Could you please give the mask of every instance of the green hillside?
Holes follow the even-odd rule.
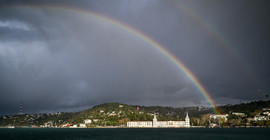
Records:
[[[264,108],[270,108],[270,101],[253,101],[255,102],[244,103],[232,105],[227,105],[218,107],[218,109],[220,112],[220,113],[224,114],[228,114],[232,112],[240,112],[244,113],[248,115],[252,114],[252,113],[257,111],[255,110],[260,110]]]
[[[132,105],[117,103],[105,103],[93,107],[79,112],[67,113],[41,114],[37,114],[11,115],[5,115],[0,117],[0,126],[9,126],[7,125],[16,126],[21,126],[38,125],[36,126],[44,125],[44,123],[51,122],[55,126],[59,126],[63,124],[69,123],[76,124],[84,123],[84,119],[92,119],[92,124],[88,127],[105,126],[121,126],[125,125],[127,121],[151,121],[153,118],[153,114],[157,114],[157,119],[161,121],[164,120],[184,120],[187,111],[189,115],[192,125],[208,125],[209,114],[213,113],[212,109],[207,107],[183,107],[179,108],[156,106],[150,106]],[[257,101],[255,102],[245,103],[233,105],[220,106],[218,109],[222,114],[229,114],[232,112],[241,112],[246,114],[252,117],[262,110],[262,108],[270,108],[270,101]]]

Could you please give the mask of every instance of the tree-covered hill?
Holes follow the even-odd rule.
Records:
[[[82,111],[70,113],[58,113],[50,114],[52,113],[42,114],[35,114],[13,115],[15,116],[8,115],[4,115],[0,117],[0,126],[6,126],[10,125],[14,126],[43,125],[48,122],[58,126],[62,124],[70,123],[77,124],[84,123],[85,118],[93,120],[91,126],[114,126],[125,125],[127,121],[151,121],[153,118],[153,114],[157,115],[158,120],[184,120],[187,111],[191,119],[191,123],[202,125],[208,121],[206,116],[213,113],[212,109],[207,107],[183,107],[175,108],[171,107],[153,106],[130,105],[126,104],[118,103],[104,103]],[[251,116],[256,114],[256,110],[260,110],[263,108],[270,108],[270,101],[254,101],[256,102],[245,103],[233,105],[228,105],[217,107],[221,114],[228,114],[232,112],[239,112],[244,113]],[[201,123],[203,119],[203,123]]]
[[[232,105],[227,105],[218,107],[218,110],[221,112],[219,113],[228,114],[232,112],[240,112],[244,113],[248,115],[256,111],[256,110],[260,110],[264,108],[270,108],[270,100],[268,101],[255,101],[247,103],[244,103]]]

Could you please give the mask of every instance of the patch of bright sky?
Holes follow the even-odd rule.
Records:
[[[3,20],[5,21],[0,21],[0,28],[5,28],[14,29],[18,29],[28,31],[33,30],[30,26],[23,22],[15,20]]]

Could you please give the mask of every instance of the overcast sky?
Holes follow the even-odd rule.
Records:
[[[175,107],[192,106],[207,106],[208,104],[206,100],[187,76],[178,69],[176,65],[149,43],[140,37],[109,21],[80,13],[78,10],[91,11],[127,25],[149,36],[173,54],[187,66],[207,90],[217,105],[232,104],[266,99],[265,95],[270,94],[270,14],[270,2],[266,1],[228,0],[191,0],[187,1],[171,0],[116,0],[112,1],[104,0],[47,0],[42,1],[36,0],[23,1],[1,0],[0,5],[0,115],[7,114],[18,114],[20,102],[24,101],[24,113],[33,113],[67,111],[78,111],[98,104],[110,102],[120,102],[129,104],[171,106]],[[76,11],[68,9],[78,9]]]

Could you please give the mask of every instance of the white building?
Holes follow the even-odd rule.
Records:
[[[188,114],[188,112],[185,119],[185,121],[157,121],[156,115],[154,115],[153,121],[131,121],[127,122],[127,127],[190,127],[190,122]]]
[[[153,125],[152,126],[152,121],[129,121],[128,123],[127,121],[127,126],[130,127],[152,127]]]
[[[86,125],[82,123],[80,123],[80,128],[86,128]]]
[[[270,108],[263,108],[263,111],[270,111]]]
[[[107,112],[110,114],[107,116],[116,116],[117,115],[114,110],[112,113]]]
[[[243,117],[247,116],[243,113],[233,112],[232,114],[238,116]]]
[[[83,123],[87,124],[91,124],[93,122],[89,119],[87,119],[83,121],[85,122]]]
[[[254,121],[264,121],[268,120],[268,117],[264,116],[256,115],[254,117]]]
[[[44,123],[44,127],[53,127],[53,122],[51,121],[47,121],[49,122]]]
[[[214,115],[210,115],[210,119],[216,119],[221,118],[225,120],[226,122],[227,120],[228,114],[222,115],[223,114],[218,115],[216,114],[212,114]]]
[[[75,125],[71,125],[73,126],[70,126],[70,128],[77,128],[79,126]]]

